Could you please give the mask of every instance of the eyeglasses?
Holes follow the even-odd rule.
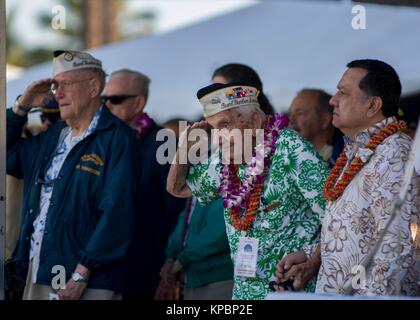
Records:
[[[70,89],[74,84],[86,81],[92,80],[94,78],[87,78],[89,79],[85,79],[74,81],[65,80],[61,82],[54,81],[51,85],[50,90],[55,96],[57,93],[58,89],[60,89],[65,92],[70,90]]]
[[[101,98],[103,103],[105,103],[109,100],[111,104],[116,105],[122,104],[124,101],[130,98],[137,97],[137,95],[115,95],[113,96],[102,96]]]

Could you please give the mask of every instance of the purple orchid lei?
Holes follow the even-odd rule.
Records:
[[[137,132],[139,138],[140,138],[144,136],[149,132],[153,125],[153,121],[152,120],[148,115],[147,113],[140,113],[136,118],[134,128]]]
[[[224,207],[228,209],[241,209],[245,210],[251,194],[254,188],[265,179],[265,174],[269,166],[270,160],[272,155],[276,149],[275,145],[280,131],[288,126],[289,119],[286,115],[275,114],[274,116],[268,116],[264,130],[264,141],[256,146],[253,152],[250,164],[247,165],[245,169],[245,177],[240,186],[235,186],[231,179],[234,164],[224,164],[221,169],[222,179],[219,189],[219,193],[223,199]]]

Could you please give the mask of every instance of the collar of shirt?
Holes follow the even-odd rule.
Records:
[[[323,161],[329,162],[330,158],[331,159],[333,151],[333,146],[328,144],[325,144],[319,151],[319,153],[322,157],[325,160]]]
[[[350,139],[347,135],[343,137],[345,145],[344,150],[348,159],[352,159],[356,156],[360,157],[363,162],[367,162],[370,158],[373,155],[374,151],[370,149],[365,147],[373,136],[386,126],[392,122],[396,121],[396,117],[389,117],[385,119],[362,131],[356,134],[355,140]]]
[[[88,136],[93,133],[96,128],[102,111],[102,107],[100,107],[94,116],[88,128],[80,135],[76,137],[71,137],[71,128],[67,127],[63,128],[61,135],[54,154],[50,163],[47,168],[45,176],[45,180],[48,181],[55,179],[68,153],[76,144],[84,139]]]
[[[94,116],[90,123],[88,128],[80,135],[76,137],[73,137],[72,139],[80,141],[87,137],[88,136],[92,133],[93,133],[97,126],[102,110],[103,107],[101,106],[97,111]]]
[[[73,146],[84,139],[88,136],[94,132],[97,126],[102,110],[102,105],[95,114],[89,125],[89,126],[83,133],[78,136],[74,137],[71,136],[71,131],[72,131],[70,127],[66,127],[65,129],[66,131],[65,135],[64,144],[69,144],[67,145]],[[61,144],[61,147],[63,147],[63,144]]]

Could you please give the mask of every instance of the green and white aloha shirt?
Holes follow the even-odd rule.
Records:
[[[325,163],[309,142],[302,138],[294,130],[284,130],[279,134],[276,144],[276,150],[272,157],[270,167],[265,181],[257,215],[253,225],[248,231],[238,231],[233,227],[227,210],[225,210],[225,219],[232,259],[235,262],[239,238],[243,236],[259,239],[259,246],[256,277],[250,278],[235,276],[234,281],[233,299],[249,300],[256,299],[264,299],[269,292],[269,282],[275,279],[276,264],[280,261],[282,257],[292,252],[300,250],[303,245],[318,242],[325,204],[322,194],[324,182],[328,174],[328,169]],[[187,183],[193,193],[201,203],[206,204],[219,197],[218,188],[220,184],[221,172],[220,154],[214,153],[207,162],[192,166],[187,179]],[[315,278],[306,286],[305,291],[313,292],[315,288]],[[242,180],[244,176],[244,165],[239,165],[238,176]],[[272,205],[276,202],[280,205]]]

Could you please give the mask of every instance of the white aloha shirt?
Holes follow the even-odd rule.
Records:
[[[72,137],[70,127],[63,128],[62,132],[51,162],[48,166],[41,189],[40,198],[40,212],[33,224],[34,228],[34,231],[31,237],[30,257],[30,261],[32,260],[32,282],[36,284],[41,247],[44,233],[48,210],[50,206],[50,201],[53,190],[53,182],[58,176],[64,162],[69,153],[76,144],[83,140],[95,131],[103,107],[101,107],[95,114],[88,128],[83,133],[76,137]]]
[[[316,293],[344,293],[343,288],[351,284],[357,294],[380,295],[398,295],[400,290],[402,295],[418,295],[419,267],[419,258],[411,241],[410,224],[420,223],[419,214],[420,196],[419,192],[420,180],[418,174],[414,175],[407,198],[401,210],[401,219],[395,218],[372,260],[374,261],[366,271],[366,282],[364,288],[358,280],[363,275],[355,269],[364,262],[378,238],[379,231],[383,229],[390,217],[391,204],[395,196],[399,192],[403,178],[404,163],[408,160],[412,139],[400,131],[389,137],[372,152],[364,147],[373,135],[388,124],[397,119],[391,117],[357,134],[354,142],[346,139],[345,151],[349,162],[358,154],[366,164],[347,187],[341,197],[333,202],[327,202],[321,235],[321,253],[322,261],[317,281]],[[307,254],[311,255],[311,251],[306,249]],[[401,287],[398,286],[401,279]]]
[[[262,196],[256,219],[248,232],[236,230],[232,225],[228,212],[225,209],[225,219],[232,260],[234,261],[240,236],[246,236],[259,239],[259,245],[256,278],[249,278],[234,276],[233,299],[249,300],[258,299],[264,299],[269,291],[269,282],[275,279],[275,271],[276,265],[282,257],[290,253],[301,249],[303,245],[319,242],[319,235],[325,204],[322,194],[323,185],[328,173],[328,169],[323,160],[311,145],[294,131],[290,130],[282,130],[276,142],[276,150],[272,157],[270,168],[264,183]],[[193,193],[201,203],[205,204],[219,197],[218,189],[221,177],[219,154],[214,153],[208,163],[191,166],[187,181],[188,185]],[[243,179],[245,166],[239,165],[238,176]],[[270,210],[262,210],[279,201],[279,206]],[[304,290],[314,291],[314,280]]]

